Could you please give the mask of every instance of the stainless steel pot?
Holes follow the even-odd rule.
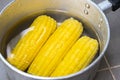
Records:
[[[93,80],[94,77],[96,73],[96,69],[97,70],[101,59],[105,53],[105,51],[107,48],[109,42],[110,36],[110,34],[109,25],[105,15],[103,12],[104,10],[105,12],[112,8],[114,10],[116,10],[120,5],[120,0],[116,0],[104,1],[97,5],[92,1],[90,0],[55,0],[13,0],[12,2],[7,5],[6,6],[0,13],[0,49],[1,55],[0,53],[0,58],[4,64],[4,68],[6,69],[7,73],[8,76],[10,80],[60,80]],[[53,78],[47,77],[43,77],[31,75],[27,73],[21,71],[17,69],[6,61],[6,54],[5,50],[7,43],[13,36],[9,36],[11,35],[11,32],[10,35],[6,37],[5,35],[11,27],[12,26],[24,17],[27,16],[31,16],[29,15],[36,14],[45,12],[48,11],[53,11],[66,13],[70,13],[70,14],[75,16],[80,19],[83,23],[89,26],[89,29],[91,29],[94,31],[98,38],[100,45],[100,47],[99,54],[91,64],[83,70],[73,74],[67,76],[59,77],[51,77]],[[58,20],[61,16],[53,16],[55,18],[60,22],[62,20]],[[12,35],[15,35],[16,31],[17,32],[16,30],[14,34],[13,32]],[[113,6],[112,4],[113,2]]]

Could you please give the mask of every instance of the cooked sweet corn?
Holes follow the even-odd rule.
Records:
[[[93,59],[97,52],[98,48],[98,44],[97,40],[91,38],[86,36],[85,36],[81,38],[73,45],[73,46],[61,62],[56,68],[51,75],[53,77],[62,76],[66,76],[66,75],[74,73],[84,68],[88,65],[90,64],[90,63]]]
[[[43,45],[51,34],[55,31],[56,27],[56,25],[57,25],[55,20],[52,18],[48,16],[44,15],[37,17],[33,22],[29,28],[29,31],[25,34],[24,35],[19,41],[13,50],[12,49],[11,55],[8,56],[7,59],[10,63],[19,69],[24,71],[30,64],[31,63],[38,52]]]
[[[61,61],[66,54],[67,52],[75,42],[80,36],[83,30],[82,24],[76,20],[72,18],[65,20],[58,28],[48,40],[45,44],[41,49],[40,51],[32,63],[27,72],[31,74],[43,76],[50,76],[50,75],[54,70],[56,67]]]

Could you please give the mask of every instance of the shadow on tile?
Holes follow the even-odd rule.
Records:
[[[111,75],[109,70],[104,70],[106,71],[101,71],[97,73],[95,79],[93,80],[113,80],[112,75]]]
[[[107,65],[104,58],[102,58],[99,69],[98,70],[104,69],[109,67]]]

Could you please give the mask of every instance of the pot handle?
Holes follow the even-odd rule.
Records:
[[[98,5],[101,9],[102,10],[106,13],[110,12],[111,10],[114,11],[118,9],[119,7],[120,9],[120,0],[106,0],[98,4]]]
[[[120,0],[109,0],[112,4],[112,10],[114,11],[118,9],[119,7],[120,9]]]

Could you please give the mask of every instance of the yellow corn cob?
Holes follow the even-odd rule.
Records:
[[[76,20],[72,18],[65,20],[58,28],[48,40],[44,46],[42,47],[38,55],[37,55],[35,59],[32,63],[28,70],[28,73],[35,74],[33,75],[45,76],[49,76],[53,71],[56,67],[61,61],[66,53],[79,37],[81,34],[83,30],[82,24]]]
[[[19,41],[13,50],[12,49],[11,55],[8,56],[7,59],[10,63],[19,69],[24,71],[30,64],[36,55],[37,53],[40,49],[51,34],[55,31],[56,27],[56,25],[57,25],[55,20],[50,17],[45,15],[40,15],[42,16],[39,16],[36,18],[28,29],[29,29],[27,33],[25,34],[24,35]]]
[[[51,75],[53,77],[62,76],[66,76],[66,75],[74,73],[84,68],[88,65],[90,64],[90,63],[93,59],[97,52],[98,48],[98,44],[97,40],[91,38],[86,36],[85,36],[81,38],[73,45],[73,47],[71,49],[64,58],[61,62],[56,68]]]

